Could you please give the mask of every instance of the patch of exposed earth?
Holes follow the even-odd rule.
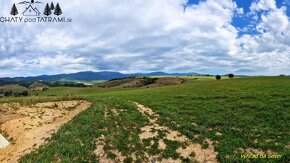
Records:
[[[188,139],[188,138],[177,131],[175,131],[165,126],[158,124],[159,115],[154,112],[150,109],[140,104],[134,102],[138,109],[143,115],[147,117],[149,121],[148,125],[142,127],[139,136],[141,142],[146,139],[157,138],[158,140],[158,150],[162,151],[166,150],[167,146],[165,142],[169,140],[170,141],[177,141],[185,145],[175,150],[179,155],[184,158],[188,158],[191,162],[212,163],[218,162],[216,158],[217,154],[215,151],[211,141],[208,138],[206,141],[209,145],[207,149],[203,149],[201,145],[193,142]],[[106,153],[104,148],[106,144],[106,138],[103,134],[101,137],[96,140],[96,148],[94,153],[98,158],[99,162],[103,163],[107,163],[122,162],[127,158],[120,152],[116,149],[111,152],[117,157],[114,159],[110,159]],[[181,159],[165,158],[162,157],[161,154],[157,155],[151,155],[144,151],[144,155],[146,159],[146,162],[150,162],[159,163],[159,162],[166,163],[178,163],[183,161]],[[123,111],[121,110],[112,109],[111,111],[114,116],[118,116],[118,111]],[[105,119],[109,118],[108,116],[109,110],[105,107],[104,115]],[[134,154],[130,156],[136,161],[136,155]],[[160,133],[166,134],[161,138]]]
[[[196,162],[209,163],[213,163],[218,162],[216,158],[217,154],[215,151],[211,141],[208,138],[206,141],[209,145],[207,149],[203,149],[201,145],[193,142],[188,139],[188,138],[177,131],[175,131],[165,126],[158,124],[157,121],[159,117],[159,115],[154,112],[149,108],[135,102],[134,103],[138,109],[143,115],[147,116],[149,120],[149,124],[141,128],[141,133],[139,136],[141,140],[151,138],[158,137],[159,132],[156,131],[161,131],[167,135],[164,138],[159,140],[159,149],[162,150],[166,149],[165,139],[173,141],[177,141],[181,143],[185,144],[185,147],[181,147],[176,150],[176,152],[180,154],[183,158],[188,158],[191,162],[198,161]],[[161,157],[163,156],[149,156],[147,153],[147,157],[148,155],[151,162],[183,162],[179,159],[175,160],[171,159],[165,159]]]
[[[95,86],[98,87],[117,88],[122,88],[141,87],[157,87],[170,85],[174,85],[184,83],[188,80],[184,79],[175,77],[161,77],[159,78],[152,78],[152,83],[148,84],[146,84],[145,79],[141,78],[127,78],[111,80],[103,83],[96,84]]]
[[[15,162],[24,155],[29,153],[33,151],[46,143],[46,142],[51,136],[54,133],[63,125],[68,122],[74,117],[91,106],[91,103],[86,101],[61,101],[59,102],[51,102],[39,103],[30,107],[26,106],[22,106],[19,104],[0,104],[0,131],[4,133],[9,136],[10,143],[7,147],[0,149],[0,162]]]
[[[98,158],[100,163],[111,163],[120,162],[124,162],[124,161],[126,157],[122,155],[122,153],[116,149],[110,151],[117,157],[113,160],[109,158],[108,157],[104,149],[105,145],[105,137],[103,134],[101,137],[97,139],[96,144],[96,150],[95,148],[94,153]]]
[[[265,155],[278,155],[278,153],[274,151],[270,150],[264,151],[260,149],[250,148],[242,149],[244,148],[239,148],[238,147],[237,152],[241,153],[250,154]]]

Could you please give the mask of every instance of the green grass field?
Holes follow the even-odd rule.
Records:
[[[151,78],[155,78],[170,77],[176,77],[185,79],[189,79],[202,80],[215,80],[215,76],[202,76],[195,75],[191,76],[150,76]],[[221,76],[223,80],[225,79],[229,79],[228,76]]]
[[[252,77],[250,78],[239,78],[227,80],[193,80],[185,84],[155,88],[133,88],[129,89],[97,88],[69,88],[65,87],[53,88],[43,92],[39,92],[37,96],[22,98],[2,98],[0,102],[20,102],[24,104],[30,104],[43,101],[73,99],[82,98],[90,101],[94,104],[87,110],[80,114],[54,134],[47,144],[36,151],[23,157],[20,162],[99,162],[94,153],[96,140],[104,136],[106,144],[103,149],[109,158],[113,159],[117,156],[111,151],[118,149],[126,158],[124,162],[132,162],[132,155],[136,155],[136,162],[143,162],[146,158],[145,152],[154,155],[158,154],[165,158],[182,159],[185,163],[190,161],[174,151],[183,144],[176,142],[166,142],[167,146],[163,151],[156,148],[156,143],[160,137],[154,138],[153,145],[145,141],[140,141],[139,136],[141,127],[149,123],[147,118],[139,112],[133,102],[137,102],[150,108],[160,116],[157,123],[168,127],[179,132],[195,143],[200,143],[204,149],[208,147],[206,139],[213,141],[218,161],[223,162],[290,162],[290,77]],[[242,159],[241,155],[246,154],[245,149],[256,149],[265,153],[269,152],[282,155],[280,159],[269,158],[265,159]],[[113,111],[118,110],[118,115]]]

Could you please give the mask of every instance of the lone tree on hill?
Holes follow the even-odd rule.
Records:
[[[45,8],[44,11],[44,15],[48,16],[52,14],[51,10],[48,3],[47,3]]]
[[[220,80],[221,78],[221,76],[220,75],[216,75],[216,80]]]
[[[55,8],[54,14],[58,16],[62,14],[62,11],[59,5],[59,4],[58,2]]]
[[[229,78],[234,78],[234,74],[230,73],[232,74],[229,74]]]
[[[18,14],[18,11],[14,2],[12,9],[11,8],[11,13],[10,14],[14,16]]]
[[[53,10],[54,10],[55,7],[54,6],[53,2],[51,2],[50,9]]]

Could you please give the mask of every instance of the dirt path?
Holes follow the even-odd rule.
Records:
[[[190,159],[191,162],[197,161],[203,163],[214,163],[218,162],[216,158],[217,152],[214,151],[214,146],[213,146],[211,141],[210,140],[206,140],[209,145],[208,149],[203,149],[200,144],[195,143],[191,142],[188,138],[177,131],[172,130],[169,128],[165,126],[158,124],[157,121],[159,119],[159,115],[153,112],[151,109],[144,106],[138,103],[134,102],[140,112],[149,119],[149,124],[141,128],[141,133],[139,136],[141,140],[151,138],[157,137],[159,136],[159,132],[157,131],[161,131],[167,135],[164,138],[159,140],[159,149],[162,150],[166,149],[166,145],[164,142],[165,139],[173,141],[178,141],[178,142],[186,144],[187,145],[183,148],[179,148],[175,151],[180,154],[182,157]],[[163,159],[159,156],[150,156],[146,154],[150,161],[153,162],[173,163],[182,162],[181,160]],[[157,161],[160,160],[162,161]]]
[[[91,103],[86,101],[63,101],[59,102],[52,102],[40,103],[35,105],[31,107],[25,107],[18,104],[0,104],[0,110],[3,114],[0,117],[0,130],[9,136],[10,140],[10,144],[5,148],[0,149],[0,162],[16,162],[22,156],[29,153],[34,150],[38,148],[46,142],[51,136],[54,133],[64,124],[70,121],[74,117],[83,111],[90,107]]]

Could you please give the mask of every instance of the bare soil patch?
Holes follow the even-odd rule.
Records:
[[[8,111],[0,111],[0,124],[1,124],[13,119],[17,119],[22,117],[24,116],[14,113],[16,112]]]
[[[38,148],[46,142],[51,136],[54,133],[63,125],[68,122],[74,117],[83,111],[90,107],[91,103],[86,101],[63,101],[59,102],[51,102],[41,103],[34,105],[30,107],[26,106],[21,106],[18,104],[0,104],[0,110],[5,113],[0,115],[0,130],[9,136],[10,144],[5,148],[0,149],[0,162],[16,162],[22,156],[29,153]]]
[[[108,157],[104,149],[105,143],[105,137],[102,135],[98,140],[97,138],[96,145],[96,149],[94,150],[94,154],[98,157],[100,162],[102,163],[106,163],[123,162],[125,160],[125,156],[121,155],[123,154],[116,149],[110,151],[117,156],[116,157],[114,160],[109,158]]]
[[[166,145],[164,142],[165,139],[173,141],[178,141],[178,142],[186,144],[186,146],[182,148],[179,148],[175,151],[180,154],[182,157],[190,159],[192,162],[196,161],[204,163],[214,163],[218,162],[216,158],[217,154],[217,152],[215,152],[214,147],[209,139],[206,140],[209,145],[208,149],[203,149],[201,145],[193,142],[188,139],[188,138],[177,131],[175,131],[165,126],[161,125],[157,123],[158,117],[160,116],[155,113],[149,108],[135,102],[134,103],[138,109],[143,115],[148,117],[149,121],[149,124],[141,128],[141,133],[139,136],[141,140],[149,138],[153,138],[158,136],[158,130],[163,132],[167,135],[162,139],[159,140],[159,149],[162,150],[166,149]],[[182,162],[182,161],[178,159],[179,160],[165,159],[160,157],[162,156],[150,156],[147,154],[145,154],[149,156],[149,160],[152,161],[157,162],[161,160],[160,162]]]
[[[152,83],[146,84],[145,79],[139,78],[127,78],[111,80],[106,82],[97,84],[95,85],[96,87],[113,88],[124,88],[143,87],[149,87],[147,88],[154,87],[158,87],[163,86],[180,84],[186,82],[186,79],[179,78],[175,77],[163,77],[161,78],[152,78]]]
[[[150,87],[158,87],[162,86],[171,85],[181,84],[187,81],[184,79],[173,77],[162,77],[164,78],[159,78],[155,81],[156,82],[147,86]]]
[[[109,81],[102,83],[97,84],[94,86],[101,87],[109,88],[114,87],[120,87],[124,88],[129,87],[139,87],[143,86],[143,79],[134,79],[127,78],[123,79],[118,79]]]
[[[242,149],[244,148],[240,148],[239,147],[238,152],[246,153],[247,154],[251,154],[266,155],[271,155],[278,154],[277,152],[270,150],[264,151],[260,149],[252,148]]]

